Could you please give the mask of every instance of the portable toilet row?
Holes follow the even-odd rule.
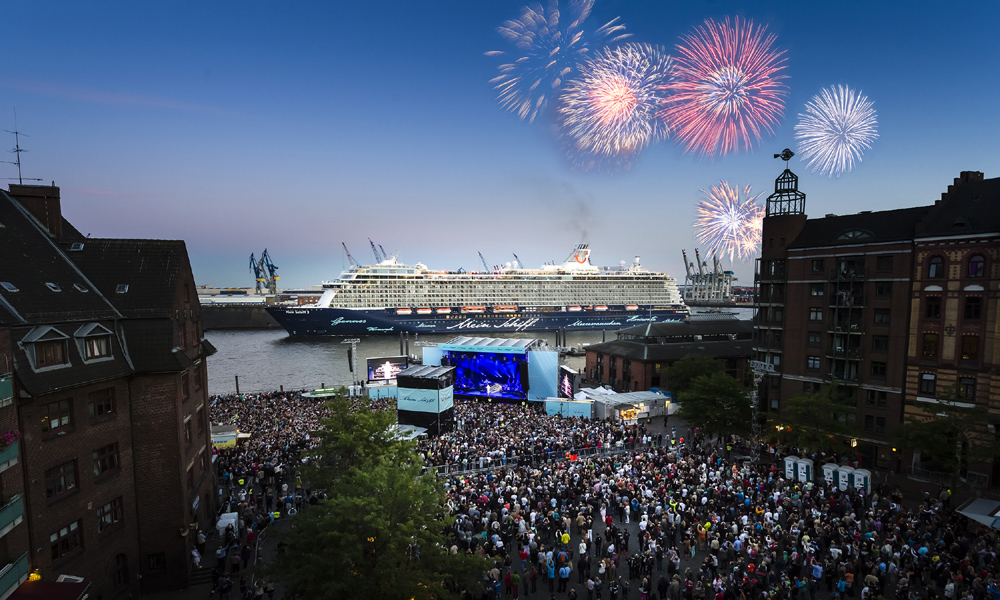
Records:
[[[871,491],[871,471],[861,468],[856,469],[850,466],[844,465],[838,465],[834,463],[827,463],[822,466],[823,475],[824,479],[827,483],[836,484],[840,490],[845,491],[850,487],[858,489],[863,489],[867,493]]]
[[[805,458],[801,458],[794,456],[788,456],[784,458],[785,464],[785,478],[791,480],[797,480],[804,483],[812,481],[813,477],[813,463],[812,459]]]

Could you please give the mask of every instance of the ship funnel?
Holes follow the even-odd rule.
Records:
[[[639,267],[640,265],[640,258],[639,256],[635,256],[633,262],[633,266],[635,267]]]

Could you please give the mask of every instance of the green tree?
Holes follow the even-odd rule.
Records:
[[[848,414],[856,412],[856,407],[840,400],[836,384],[825,387],[817,393],[807,393],[795,396],[784,402],[780,415],[767,423],[782,441],[789,443],[809,452],[818,451],[838,451],[848,448],[850,439],[859,434],[857,426],[848,420]]]
[[[711,375],[721,370],[716,359],[707,356],[695,354],[689,354],[669,367],[667,374],[667,384],[675,400],[679,399],[685,392],[689,390],[697,377],[704,375]]]
[[[282,534],[284,545],[271,570],[274,578],[284,583],[287,597],[297,599],[422,599],[450,597],[447,584],[471,585],[489,568],[483,559],[461,553],[450,555],[447,531],[455,520],[447,515],[442,485],[434,474],[421,474],[423,464],[414,450],[414,443],[402,440],[394,433],[395,414],[363,407],[353,411],[347,398],[339,397],[330,402],[331,416],[323,422],[321,446],[315,454],[317,465],[306,469],[303,476],[312,489],[324,491],[328,498],[295,516],[291,529]]]
[[[950,474],[953,486],[957,485],[959,478],[971,463],[993,459],[1000,454],[1000,441],[995,434],[988,431],[989,412],[986,406],[972,404],[962,397],[960,389],[956,386],[938,391],[937,402],[932,404],[921,402],[914,405],[924,413],[919,416],[912,415],[896,430],[895,437],[897,445],[920,454],[922,459],[930,459],[937,464],[937,470]]]
[[[747,389],[734,378],[720,371],[716,371],[710,375],[701,375],[695,378],[688,389],[681,394],[678,415],[688,423],[710,434],[747,436],[751,433],[752,405]]]

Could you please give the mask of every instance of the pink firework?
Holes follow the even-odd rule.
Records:
[[[707,19],[703,27],[697,27],[677,45],[677,54],[674,58],[674,80],[666,87],[671,94],[659,114],[679,141],[685,144],[687,152],[696,151],[709,156],[751,148],[754,141],[759,141],[763,131],[772,132],[783,112],[787,87],[781,81],[788,76],[781,74],[785,67],[784,51],[774,51],[775,35],[766,33],[766,26],[755,27],[752,21],[742,21],[738,16],[731,26],[728,16],[721,24]]]

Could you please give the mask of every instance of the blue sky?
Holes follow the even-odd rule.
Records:
[[[683,278],[682,247],[694,254],[693,223],[700,191],[722,180],[769,194],[783,165],[771,155],[794,145],[793,128],[804,104],[823,87],[842,83],[863,90],[878,111],[879,137],[858,168],[837,180],[819,176],[793,158],[811,217],[930,204],[963,169],[1000,177],[1000,47],[995,30],[1000,14],[998,2],[771,2],[598,0],[587,25],[591,29],[619,16],[634,41],[661,45],[669,49],[706,18],[745,17],[766,24],[787,56],[788,94],[782,123],[750,151],[709,159],[686,153],[670,139],[646,150],[631,170],[608,175],[576,171],[566,161],[544,114],[531,124],[499,108],[490,82],[500,61],[483,52],[507,48],[495,29],[503,20],[517,18],[523,2],[409,0],[377,2],[33,2],[5,4],[5,76],[0,83],[0,126],[13,130],[15,107],[23,137],[23,173],[61,186],[65,214],[81,231],[98,236],[185,239],[198,283],[251,286],[247,257],[268,247],[285,285],[302,287],[335,277],[344,265],[342,241],[357,259],[369,260],[368,236],[409,263],[420,261],[434,268],[479,268],[478,250],[493,264],[510,260],[515,252],[530,266],[565,258],[578,240],[590,242],[595,264],[614,264],[641,254],[644,266]],[[750,266],[737,263],[736,272],[747,285],[752,281]],[[16,167],[3,164],[2,177],[16,176]]]

